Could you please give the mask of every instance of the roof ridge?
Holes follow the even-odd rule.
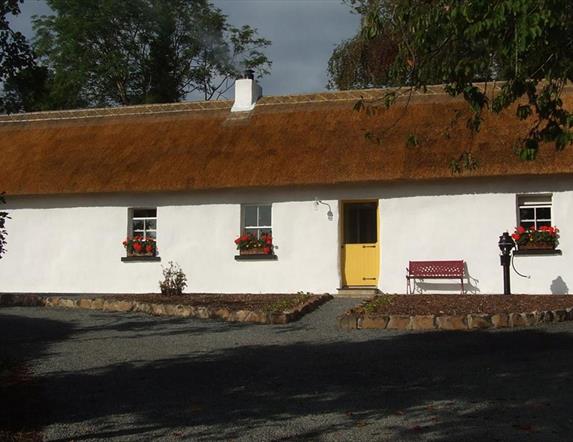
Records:
[[[232,102],[231,100],[221,100],[219,101],[189,101],[173,103],[163,103],[112,107],[90,108],[63,110],[57,110],[0,115],[0,123],[28,122],[37,121],[48,121],[78,119],[97,118],[112,116],[123,116],[144,115],[208,110],[215,110],[230,109]]]
[[[231,108],[233,100],[216,100],[214,101],[188,101],[171,103],[134,105],[115,107],[92,108],[21,113],[6,115],[0,115],[0,123],[12,123],[99,118],[111,116],[133,116],[198,111],[217,110],[225,110]],[[360,89],[295,94],[280,96],[264,96],[258,101],[257,106],[269,106],[289,104],[319,103],[349,101],[362,99],[371,100],[380,99],[390,93],[398,93],[398,98],[408,96],[429,96],[448,95],[444,90],[444,84],[430,85],[421,89],[412,89],[406,86],[396,87]],[[501,81],[474,83],[480,89],[491,88],[491,92],[498,89],[505,83]],[[566,84],[565,89],[569,90],[573,89],[572,85]]]

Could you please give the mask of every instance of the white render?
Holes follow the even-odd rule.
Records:
[[[231,109],[231,112],[240,112],[253,110],[257,101],[262,95],[262,87],[253,79],[246,78],[244,79],[237,79],[235,82],[235,98],[234,103]]]
[[[535,294],[568,293],[573,284],[573,268],[567,254],[573,249],[573,177],[556,176],[544,178],[453,179],[449,181],[358,186],[193,192],[182,194],[139,194],[8,197],[8,251],[0,261],[0,292],[73,293],[140,293],[157,292],[162,266],[173,260],[182,266],[190,281],[187,292],[222,293],[294,293],[298,292],[333,293],[341,286],[339,213],[340,201],[375,199],[379,201],[381,258],[379,289],[388,293],[405,293],[405,269],[409,260],[464,259],[467,264],[466,286],[469,293],[502,293],[503,287],[497,240],[501,233],[516,226],[516,195],[539,193],[552,193],[553,223],[561,229],[560,256],[515,256],[515,267],[531,279],[521,278],[512,272],[512,292]],[[245,203],[272,203],[272,227],[278,261],[237,261],[234,240],[239,235],[241,206]],[[121,262],[125,253],[122,242],[127,233],[129,207],[157,207],[157,239],[161,262]],[[454,280],[429,280],[417,287],[425,293],[459,293],[459,283]],[[332,222],[327,217],[328,208],[322,204],[315,210],[315,197],[329,204],[334,214]]]

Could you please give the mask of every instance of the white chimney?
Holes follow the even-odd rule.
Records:
[[[244,76],[245,78],[235,80],[235,100],[230,112],[240,112],[253,110],[257,101],[262,95],[262,89],[260,85],[258,85],[254,79],[254,71],[250,70],[246,70]]]

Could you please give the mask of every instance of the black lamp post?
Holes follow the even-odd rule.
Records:
[[[515,243],[513,239],[508,232],[504,232],[499,238],[498,245],[501,251],[500,260],[501,264],[503,267],[504,289],[504,295],[511,295],[510,282],[510,274],[509,267],[511,259],[511,250],[515,247]]]

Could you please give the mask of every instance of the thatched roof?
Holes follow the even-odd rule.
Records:
[[[512,112],[487,116],[481,131],[474,135],[466,128],[467,106],[462,100],[449,98],[436,89],[427,94],[416,94],[407,104],[405,99],[374,116],[352,110],[360,95],[370,98],[382,97],[383,91],[338,92],[286,97],[265,97],[259,101],[254,111],[245,113],[230,113],[231,102],[185,103],[120,108],[22,114],[0,117],[0,157],[1,161],[0,190],[12,195],[169,191],[257,187],[388,182],[402,180],[455,179],[470,176],[544,175],[573,173],[573,147],[557,153],[552,145],[543,146],[536,162],[522,162],[517,156],[513,145],[527,130],[527,123],[520,123]],[[469,150],[480,165],[476,170],[453,176],[449,162]],[[365,132],[377,128],[385,129],[379,145],[365,138]],[[573,105],[573,93],[566,92],[566,103]]]

